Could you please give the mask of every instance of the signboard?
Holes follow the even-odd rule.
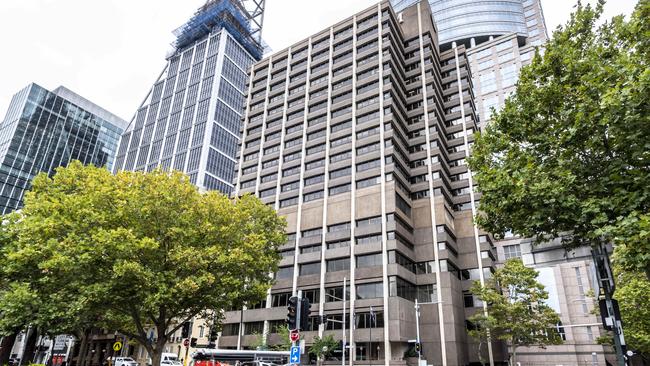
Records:
[[[290,334],[290,340],[293,342],[297,342],[299,340],[299,336],[300,336],[298,331],[296,330],[292,330]]]
[[[116,351],[116,352],[121,350],[122,348],[122,342],[120,341],[116,341],[113,345],[113,350]]]
[[[300,347],[296,346],[292,346],[290,350],[290,357],[289,359],[291,364],[299,364],[300,362]]]
[[[68,339],[69,336],[65,335],[59,335],[55,337],[53,348],[53,353],[57,354],[61,353],[65,354],[67,351],[68,341],[67,343]]]
[[[188,348],[190,344],[190,340],[186,338],[187,339],[184,339],[183,343],[184,347]]]

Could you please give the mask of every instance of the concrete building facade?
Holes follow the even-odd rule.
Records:
[[[73,160],[78,160],[85,164],[92,164],[112,169],[119,139],[122,132],[126,125],[125,121],[79,95],[62,86],[50,91],[36,84],[32,83],[14,95],[0,128],[0,214],[6,214],[22,207],[24,194],[30,188],[32,179],[39,173],[53,174],[57,167],[66,165]]]
[[[495,250],[490,238],[471,223],[476,204],[470,174],[465,162],[477,123],[469,67],[464,44],[439,52],[438,33],[425,0],[396,13],[388,1],[384,1],[258,62],[251,69],[235,194],[254,193],[287,219],[289,240],[281,250],[282,258],[275,284],[264,302],[243,311],[227,311],[218,346],[222,348],[247,348],[256,340],[254,334],[264,334],[270,343],[278,342],[276,328],[285,323],[287,299],[299,290],[313,303],[310,329],[305,333],[308,347],[315,335],[331,334],[343,340],[342,326],[345,321],[350,364],[402,364],[416,334],[415,299],[422,303],[420,323],[423,358],[433,365],[462,365],[478,361],[475,346],[466,334],[466,316],[484,309],[481,304],[466,305],[463,295],[473,281],[490,277],[495,264]],[[504,360],[503,348],[495,343],[489,352],[495,360]],[[316,315],[326,315],[334,321],[319,325]],[[347,303],[342,303],[344,278],[348,283]]]

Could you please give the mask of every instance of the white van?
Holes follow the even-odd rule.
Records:
[[[160,366],[182,366],[182,364],[179,359],[177,355],[174,353],[162,353],[161,358]]]

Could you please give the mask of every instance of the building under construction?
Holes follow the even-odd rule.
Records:
[[[245,98],[248,68],[263,55],[261,36],[264,8],[264,0],[211,0],[196,11],[189,21],[174,31],[175,39],[172,50],[167,56],[167,64],[135,114],[121,140],[114,170],[130,170],[149,171],[159,166],[188,173],[193,183],[203,190],[219,190],[225,193],[231,193],[240,136],[240,124]]]

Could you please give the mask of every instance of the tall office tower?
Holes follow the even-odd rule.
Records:
[[[467,48],[467,57],[470,65],[475,102],[482,127],[490,121],[491,108],[500,109],[509,95],[514,92],[521,67],[531,62],[537,46],[542,46],[548,38],[540,0],[479,1],[475,0],[430,0],[433,16],[439,28],[440,47],[444,50],[455,44],[464,44]],[[585,294],[597,286],[592,274],[592,261],[588,247],[569,252],[564,250],[558,240],[533,247],[531,239],[510,236],[505,240],[496,242],[498,264],[509,258],[520,257],[526,265],[534,268],[540,272],[539,279],[546,287],[550,294],[549,303],[559,314],[564,327],[559,328],[565,341],[562,346],[549,346],[544,351],[536,347],[519,349],[518,354],[521,362],[539,365],[576,364],[584,363],[605,364],[605,355],[614,363],[612,357],[596,340],[604,331],[598,324],[600,320],[590,312],[594,308],[585,298]],[[406,6],[415,0],[392,0],[397,8]]]
[[[429,1],[436,24],[439,28],[440,47],[443,51],[455,44],[464,44],[468,49],[467,53],[472,73],[475,99],[482,126],[489,120],[492,107],[498,109],[504,105],[506,98],[514,91],[520,68],[530,62],[537,46],[541,46],[548,38],[540,0],[479,1],[475,0],[431,0]],[[402,9],[417,0],[392,0],[396,9]]]
[[[22,207],[24,192],[30,188],[31,180],[41,171],[52,175],[57,167],[66,165],[72,160],[78,160],[85,164],[92,164],[112,169],[118,142],[127,122],[62,86],[51,91],[32,83],[14,95],[0,129],[0,214],[6,214]]]
[[[475,205],[471,179],[465,160],[477,123],[464,44],[439,52],[438,35],[427,3],[423,0],[396,14],[386,0],[254,64],[251,74],[237,182],[236,194],[254,193],[287,219],[289,240],[281,249],[282,258],[276,281],[266,300],[246,310],[225,312],[225,323],[218,343],[221,348],[250,347],[257,333],[268,335],[269,343],[278,341],[277,328],[285,323],[287,299],[299,291],[313,304],[309,328],[304,333],[309,347],[315,335],[330,334],[350,344],[349,364],[401,363],[416,336],[416,298],[420,303],[419,327],[424,359],[435,365],[461,365],[478,361],[475,344],[467,335],[466,317],[484,308],[464,293],[474,280],[483,280],[491,275],[495,253],[489,237],[472,225],[472,215]],[[490,353],[494,359],[503,360],[502,349],[495,344]],[[316,315],[328,315],[328,322],[319,326]]]
[[[132,170],[149,171],[158,167],[182,171],[188,174],[192,182],[203,190],[219,190],[227,194],[232,191],[240,136],[241,119],[245,100],[247,74],[252,63],[261,58],[262,50],[260,39],[264,0],[210,0],[196,12],[188,22],[174,32],[177,37],[165,68],[153,86],[122,137],[114,170]],[[251,2],[258,5],[255,11],[247,10],[246,5]]]

